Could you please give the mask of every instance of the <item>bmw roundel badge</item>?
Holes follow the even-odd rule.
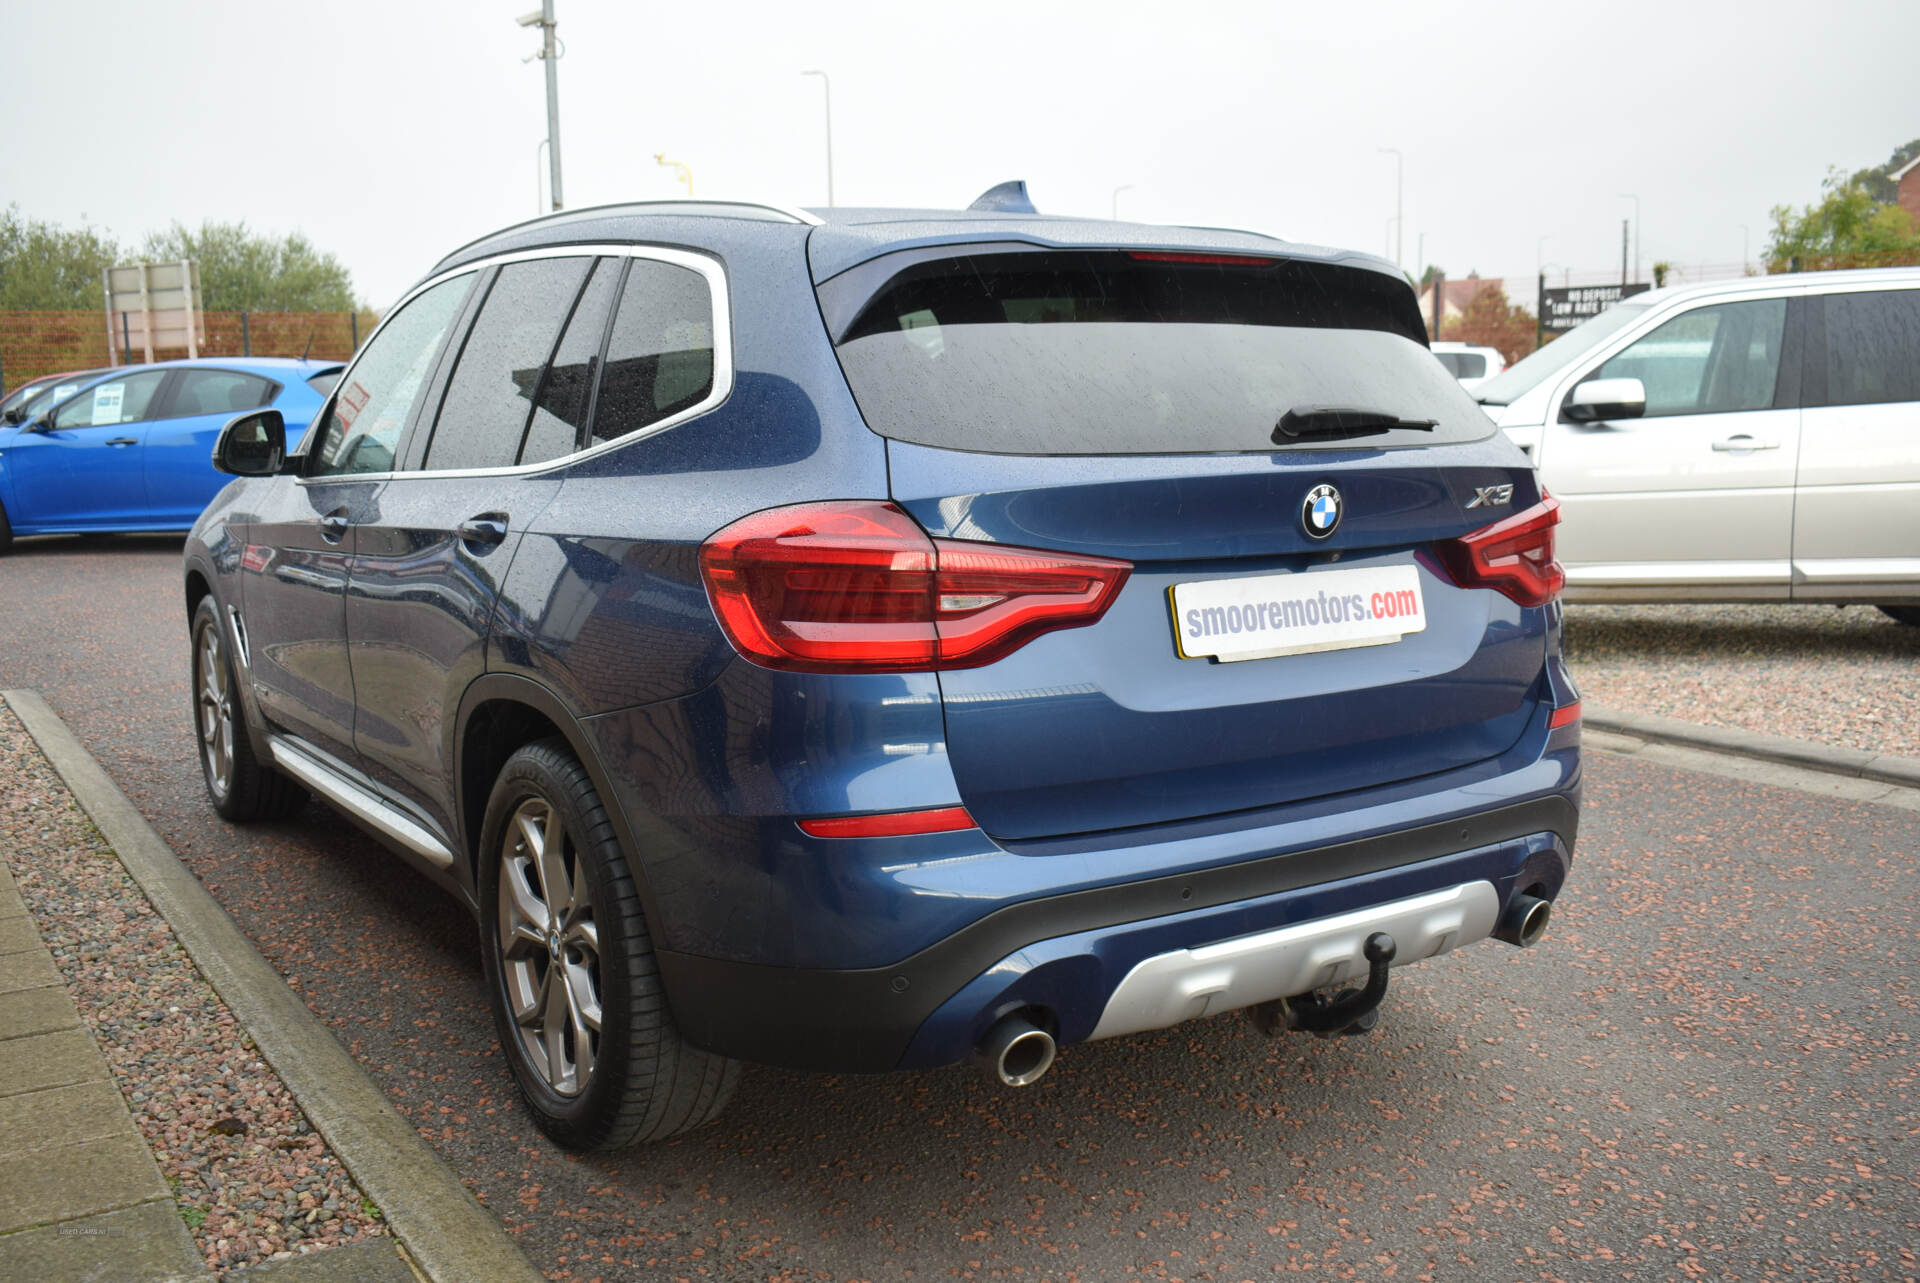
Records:
[[[1306,534],[1313,539],[1324,539],[1332,535],[1340,523],[1343,513],[1343,501],[1337,489],[1329,484],[1321,484],[1311,489],[1306,495],[1301,508],[1301,521]]]

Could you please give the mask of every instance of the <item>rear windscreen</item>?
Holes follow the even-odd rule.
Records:
[[[1372,270],[1290,260],[1132,251],[1030,251],[923,257],[888,277],[865,300],[847,296],[876,280],[875,271],[852,271],[820,287],[825,316],[849,318],[835,337],[840,359],[867,424],[882,436],[923,445],[1007,454],[1243,453],[1287,449],[1415,446],[1488,437],[1493,426],[1426,347],[1410,288]],[[1322,441],[1275,435],[1281,420],[1325,422],[1334,408],[1404,425]]]
[[[1482,354],[1452,351],[1434,353],[1445,368],[1456,378],[1477,378],[1485,376],[1487,361]]]

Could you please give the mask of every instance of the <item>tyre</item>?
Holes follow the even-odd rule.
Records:
[[[1912,605],[1881,605],[1877,608],[1887,616],[1904,625],[1920,627],[1920,606]]]
[[[574,1151],[604,1150],[678,1135],[713,1119],[730,1099],[738,1080],[739,1062],[696,1049],[682,1040],[669,1013],[633,876],[597,792],[564,741],[552,739],[522,747],[504,765],[490,795],[481,834],[479,881],[484,966],[497,1028],[520,1092],[539,1128],[557,1144]]]
[[[0,554],[7,552],[12,542],[12,530],[5,511],[4,506],[0,506]]]
[[[212,595],[202,597],[192,616],[192,685],[196,733],[204,780],[214,808],[223,818],[237,822],[284,818],[302,809],[309,795],[302,786],[256,758],[238,709],[235,677],[225,629]]]

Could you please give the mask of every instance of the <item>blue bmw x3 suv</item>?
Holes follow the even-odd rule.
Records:
[[[1580,770],[1577,694],[1562,663],[1555,507],[1522,457],[1429,353],[1412,290],[1386,261],[1236,232],[1042,217],[1001,196],[965,211],[821,210],[671,201],[567,212],[504,230],[451,253],[383,320],[291,454],[272,409],[236,416],[215,449],[232,482],[195,527],[184,554],[196,724],[212,804],[233,821],[290,814],[315,793],[461,899],[481,926],[486,982],[515,1081],[542,1130],[576,1150],[668,1137],[712,1118],[734,1091],[742,1061],[835,1072],[913,1069],[978,1058],[1005,1084],[1035,1082],[1061,1047],[1244,1008],[1268,1031],[1357,1032],[1371,1025],[1394,968],[1491,936],[1532,944],[1563,885],[1575,841]]]

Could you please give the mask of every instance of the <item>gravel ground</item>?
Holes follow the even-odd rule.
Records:
[[[1735,729],[1786,736],[1860,750],[1920,757],[1920,683],[1915,680],[1920,653],[1920,628],[1900,625],[1870,606],[1762,605],[1576,605],[1566,607],[1566,652],[1585,701],[1616,711],[1655,714]]]
[[[169,1185],[183,1218],[209,1267],[220,1272],[386,1233],[383,1224],[282,1084],[73,799],[12,712],[0,706],[0,844],[29,908]]]

